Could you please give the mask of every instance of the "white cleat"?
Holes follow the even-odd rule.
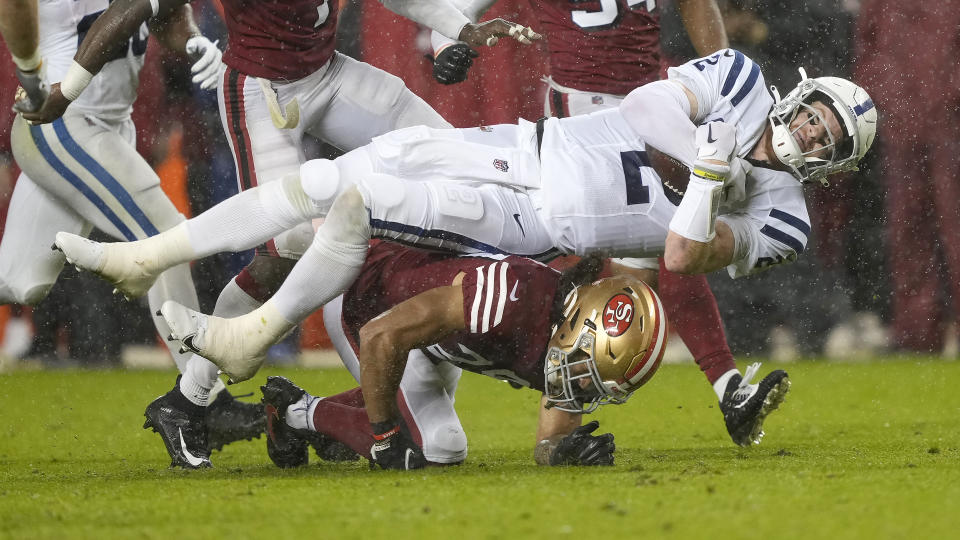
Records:
[[[86,270],[103,278],[115,286],[116,290],[128,298],[136,298],[144,295],[151,288],[160,272],[152,271],[147,263],[148,259],[140,255],[139,242],[100,243],[67,232],[57,232],[54,247],[63,253],[69,263],[80,269]]]
[[[161,307],[159,314],[165,319],[171,330],[170,338],[180,341],[183,346],[182,352],[191,351],[207,359],[216,365],[229,376],[230,382],[240,382],[249,379],[255,375],[265,360],[267,349],[277,340],[266,332],[255,329],[245,330],[245,316],[229,319],[203,314],[172,301],[165,301]]]

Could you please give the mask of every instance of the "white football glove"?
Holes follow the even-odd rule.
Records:
[[[730,174],[730,164],[736,148],[736,126],[719,121],[705,124],[698,127],[696,131],[695,142],[699,153],[694,164],[694,175],[705,179],[721,182],[726,181]]]
[[[752,172],[753,166],[745,159],[737,157],[733,157],[730,163],[730,173],[727,179],[724,183],[723,192],[723,203],[728,204],[736,203],[746,199],[745,186],[747,176]]]
[[[217,43],[209,40],[203,36],[195,36],[187,39],[185,50],[188,55],[196,59],[191,68],[193,82],[199,84],[200,88],[205,90],[216,88],[218,83],[218,73],[221,61],[222,53],[217,47]]]

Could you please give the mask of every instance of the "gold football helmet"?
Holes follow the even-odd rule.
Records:
[[[570,412],[588,413],[603,404],[624,402],[634,390],[647,382],[659,367],[667,341],[666,318],[661,301],[653,290],[643,282],[630,276],[615,276],[575,288],[565,298],[563,318],[554,328],[547,350],[544,367],[547,406]]]

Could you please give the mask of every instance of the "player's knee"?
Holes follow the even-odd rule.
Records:
[[[15,303],[25,305],[33,306],[39,303],[48,295],[54,284],[54,283],[9,284],[5,283],[0,284],[0,300],[3,303]]]
[[[447,423],[438,426],[431,432],[424,445],[424,449],[427,459],[434,462],[448,464],[461,462],[467,457],[467,438],[460,424]]]
[[[315,159],[303,163],[300,167],[300,186],[305,194],[318,206],[329,206],[335,198],[340,188],[341,175],[337,166],[333,161],[325,159]]]

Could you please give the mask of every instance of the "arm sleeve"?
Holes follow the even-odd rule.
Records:
[[[459,10],[472,22],[476,23],[493,4],[495,0],[451,0],[451,3]],[[435,54],[447,46],[457,42],[457,40],[446,36],[434,29],[431,33],[431,43]]]
[[[463,27],[471,22],[463,12],[449,0],[380,0],[383,5],[392,12],[407,18],[417,23],[428,27],[451,39],[457,39]],[[457,0],[466,4],[472,3],[462,0]]]
[[[723,221],[731,228],[734,238],[734,251],[733,260],[727,268],[730,277],[736,278],[761,272],[774,266],[795,261],[806,247],[811,231],[810,220],[803,198],[802,189],[799,185],[780,188],[768,198],[767,203],[754,205],[741,212],[720,216],[718,220]]]
[[[681,85],[673,81],[657,81],[640,87],[629,93],[620,105],[620,112],[628,124],[645,143],[673,157],[689,167],[693,165],[697,152],[694,144],[696,127],[690,119],[690,103]],[[670,125],[670,129],[663,128]]]

